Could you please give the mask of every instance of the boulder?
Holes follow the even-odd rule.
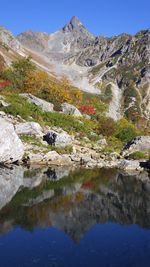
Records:
[[[41,164],[43,160],[44,156],[42,153],[34,153],[30,152],[28,155],[27,159],[31,162],[29,163],[40,163]]]
[[[140,136],[138,137],[137,137],[132,140],[126,144],[123,150],[122,154],[123,156],[127,156],[133,153],[134,152],[140,151],[145,152],[149,152],[150,150],[150,136]]]
[[[51,164],[49,165],[62,166],[67,166],[72,164],[72,162],[69,156],[64,154],[65,155],[60,155],[55,151],[51,151],[49,152],[45,155],[43,160],[48,162]]]
[[[53,131],[55,130],[51,130],[49,131],[56,134],[55,145],[57,147],[64,147],[68,145],[72,145],[73,138],[66,132],[62,130],[59,132]]]
[[[56,138],[56,141],[55,146],[58,147],[64,147],[68,145],[71,145],[72,144],[72,140],[71,136],[66,133],[61,133],[63,134],[58,134]]]
[[[22,159],[24,152],[24,148],[22,143],[15,131],[14,128],[14,126],[3,119],[0,118],[0,162],[3,163],[11,163]]]
[[[10,104],[6,102],[4,97],[0,95],[0,107],[6,107],[10,106]]]
[[[140,166],[140,162],[136,160],[121,160],[119,164],[118,165],[119,168],[123,170],[132,170],[130,171],[135,170],[142,170],[142,168]]]
[[[54,105],[53,104],[42,99],[36,97],[31,94],[27,93],[24,93],[19,95],[22,96],[26,98],[27,98],[28,102],[34,104],[40,108],[43,110],[41,111],[48,112],[53,112]]]
[[[62,157],[55,151],[50,151],[44,156],[44,160],[48,161],[52,161],[60,159]]]
[[[30,135],[41,136],[43,135],[41,126],[38,123],[34,122],[26,122],[24,123],[17,123],[15,126],[15,130],[18,135]]]
[[[101,139],[99,139],[96,143],[101,146],[106,146],[107,144],[107,142],[105,138]]]
[[[61,106],[61,111],[65,114],[72,115],[78,117],[82,117],[82,115],[80,111],[74,106],[65,102],[65,104],[64,102]]]

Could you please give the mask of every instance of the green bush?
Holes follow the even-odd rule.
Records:
[[[38,107],[33,104],[28,103],[28,101],[24,98],[18,95],[19,94],[15,94],[11,91],[7,91],[4,95],[6,99],[11,105],[7,107],[3,108],[0,109],[4,111],[6,111],[5,112],[14,116],[20,115],[23,119],[30,121],[35,121],[41,124],[42,125],[47,125],[51,127],[55,126],[56,127],[60,127],[62,128],[69,133],[77,133],[75,132],[81,133],[84,135],[89,135],[91,131],[95,129],[96,125],[96,121],[88,120],[83,118],[79,118],[61,113],[55,112],[44,112]]]
[[[103,150],[103,152],[110,153],[115,152],[119,153],[121,152],[123,148],[123,144],[120,140],[115,137],[111,136],[112,137],[108,137],[107,140],[107,145]]]
[[[127,143],[128,142],[137,136],[137,134],[133,128],[131,128],[127,127],[129,128],[124,128],[120,129],[120,130],[115,136],[124,143]]]
[[[111,118],[103,117],[99,117],[98,120],[98,130],[97,128],[98,134],[100,134],[104,136],[112,136],[114,134],[115,130],[115,123],[113,119]]]
[[[116,123],[115,137],[122,141],[124,144],[136,137],[139,133],[134,125],[126,120],[127,119],[122,119],[117,122]]]
[[[147,154],[146,154],[141,151],[135,151],[137,152],[133,152],[133,153],[129,155],[128,159],[138,160],[143,159],[148,159],[149,158]]]

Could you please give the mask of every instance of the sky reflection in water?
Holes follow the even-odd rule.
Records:
[[[2,194],[10,197],[12,192],[12,199],[9,203],[5,203],[6,199],[0,197],[1,202],[3,206],[0,212],[0,266],[4,267],[31,266],[59,266],[68,267],[82,266],[86,267],[113,266],[122,267],[126,266],[145,267],[149,267],[150,257],[150,185],[147,173],[141,174],[141,178],[136,175],[128,175],[124,173],[119,173],[115,170],[81,170],[69,173],[65,178],[58,180],[64,171],[61,170],[57,171],[57,177],[55,181],[51,181],[52,178],[47,176],[46,170],[27,170],[23,171],[23,179],[19,186],[18,192],[13,195],[15,191],[5,188],[4,178],[0,180],[1,182],[0,186]],[[6,172],[4,168],[0,173],[5,178]],[[14,175],[14,171],[10,175]]]

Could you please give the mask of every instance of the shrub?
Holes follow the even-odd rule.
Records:
[[[11,66],[11,68],[9,68],[3,71],[1,75],[2,77],[3,78],[11,82],[13,88],[16,89],[20,89],[24,90],[26,80],[29,73],[35,70],[35,66],[34,65],[31,61],[30,57],[26,58],[20,58],[13,62]]]
[[[116,124],[116,126],[115,137],[122,141],[124,143],[126,143],[134,138],[138,135],[138,132],[136,128],[133,124],[129,122],[126,119],[123,119],[119,120]]]
[[[135,151],[137,152],[133,152],[133,153],[129,155],[128,159],[138,160],[143,159],[148,159],[149,157],[149,156],[141,151]]]
[[[84,105],[80,106],[80,111],[85,114],[89,115],[93,115],[97,113],[96,112],[95,108],[91,105]]]
[[[28,103],[28,101],[24,98],[10,91],[6,92],[5,90],[5,94],[3,94],[6,98],[6,99],[11,105],[7,107],[0,109],[14,116],[20,115],[23,119],[30,121],[32,120],[44,125],[60,127],[67,131],[69,133],[76,133],[74,132],[82,133],[86,135],[89,135],[91,131],[95,129],[95,126],[96,122],[82,118],[78,119],[70,115],[62,114],[64,113],[52,112],[44,112],[38,107],[33,104]]]
[[[98,134],[101,134],[105,136],[110,136],[114,134],[115,130],[115,123],[113,119],[111,118],[104,117],[100,117],[98,120]]]

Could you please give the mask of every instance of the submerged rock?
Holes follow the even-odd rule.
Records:
[[[3,119],[0,118],[0,163],[11,163],[22,159],[24,152],[24,148],[22,143],[15,131],[14,128],[14,126]]]

